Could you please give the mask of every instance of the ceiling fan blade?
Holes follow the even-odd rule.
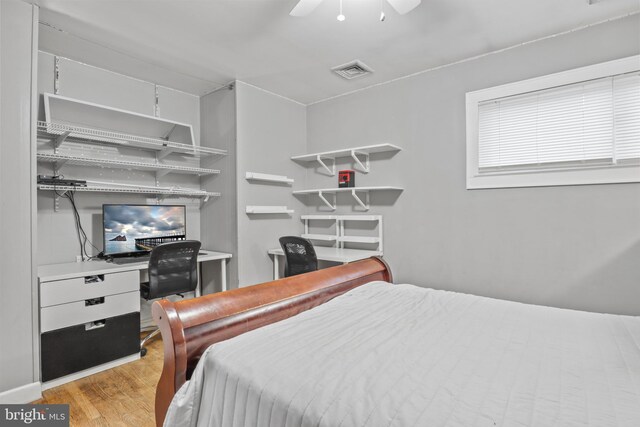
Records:
[[[421,0],[387,0],[390,5],[401,15],[405,14],[412,10],[416,7],[421,4]]]
[[[300,0],[294,7],[290,12],[290,15],[299,17],[309,15],[323,0]]]

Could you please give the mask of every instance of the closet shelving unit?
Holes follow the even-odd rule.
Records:
[[[292,160],[300,162],[318,162],[329,175],[334,176],[336,173],[336,158],[347,157],[351,157],[362,172],[366,173],[370,172],[370,154],[376,153],[401,151],[401,148],[395,145],[387,143],[371,145],[321,152],[290,157]],[[327,161],[331,162],[331,166],[329,166]]]
[[[363,209],[368,210],[370,209],[370,200],[369,193],[373,191],[403,191],[403,188],[394,186],[368,186],[366,187],[351,187],[335,188],[313,189],[293,191],[293,195],[300,195],[317,194],[320,199],[332,210],[336,210],[337,206],[336,203],[337,193],[350,193],[354,199]],[[324,195],[329,194],[333,195],[333,204]],[[364,202],[358,194],[359,193],[364,193],[365,197]]]
[[[149,171],[155,173],[155,185],[131,184],[114,180],[110,182],[94,181],[86,177],[87,187],[38,184],[38,190],[55,191],[54,209],[58,210],[59,198],[69,191],[85,192],[144,194],[154,195],[159,199],[165,197],[199,198],[205,203],[212,197],[219,197],[220,193],[178,185],[160,184],[159,180],[167,174],[179,174],[199,177],[220,174],[219,170],[199,166],[201,158],[216,158],[227,154],[226,150],[195,145],[192,125],[52,94],[44,94],[45,120],[37,123],[39,149],[36,157],[39,163],[53,164],[54,175],[61,174],[61,169],[69,165],[109,169],[120,169],[134,171]],[[126,149],[127,156],[120,155],[121,149]]]
[[[91,192],[118,193],[149,194],[159,196],[176,196],[202,198],[206,202],[211,197],[219,197],[221,194],[217,192],[211,192],[200,190],[176,187],[156,187],[129,185],[125,186],[97,184],[93,184],[89,183],[88,187],[74,186],[53,185],[45,184],[38,184],[38,189],[43,190],[56,191],[56,196],[61,197],[68,191]]]
[[[62,123],[40,121],[38,125],[38,140],[46,140],[51,143],[55,153],[66,142],[73,142],[86,144],[111,145],[154,151],[158,153],[158,160],[162,160],[170,154],[180,154],[198,157],[217,155],[221,156],[227,154],[226,150],[187,144],[162,139],[89,128]]]
[[[39,162],[44,162],[53,163],[55,171],[60,171],[64,165],[69,164],[69,165],[90,166],[134,170],[142,170],[155,171],[157,179],[169,173],[189,174],[199,176],[219,174],[220,170],[195,167],[146,162],[108,159],[69,155],[65,154],[42,153],[38,153],[37,158]]]

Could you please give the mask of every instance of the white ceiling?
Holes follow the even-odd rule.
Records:
[[[338,0],[325,0],[310,16],[297,18],[287,15],[297,0],[33,0],[41,9],[40,49],[196,94],[203,94],[236,79],[246,82],[306,104],[441,65],[608,19],[639,11],[640,0],[592,0],[592,5],[586,0],[424,0],[418,8],[404,16],[397,15],[385,1],[386,22],[378,22],[381,0],[343,0],[346,22],[337,22]],[[373,75],[350,81],[344,80],[330,72],[330,68],[358,58],[376,71]]]

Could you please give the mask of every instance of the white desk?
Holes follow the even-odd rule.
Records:
[[[331,247],[314,246],[316,254],[318,260],[343,263],[344,264],[368,258],[374,256],[380,256],[384,253],[380,251],[356,249],[352,249]],[[274,248],[269,250],[268,249],[268,254],[273,255],[274,271],[274,279],[279,279],[279,257],[284,256],[283,248]]]
[[[148,260],[137,263],[121,264],[117,264],[100,260],[94,261],[77,262],[43,265],[38,267],[38,277],[40,282],[47,282],[70,279],[77,277],[138,270],[139,271],[148,269]],[[198,256],[198,263],[213,261],[220,261],[221,271],[221,285],[222,291],[227,290],[226,275],[226,259],[232,258],[231,254],[205,250],[201,250]],[[201,284],[196,290],[196,296],[201,295]]]

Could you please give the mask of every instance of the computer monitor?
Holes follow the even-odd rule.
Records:
[[[171,241],[184,240],[186,236],[186,209],[184,205],[146,205],[104,204],[103,208],[104,256],[131,256],[150,252],[156,245]]]

